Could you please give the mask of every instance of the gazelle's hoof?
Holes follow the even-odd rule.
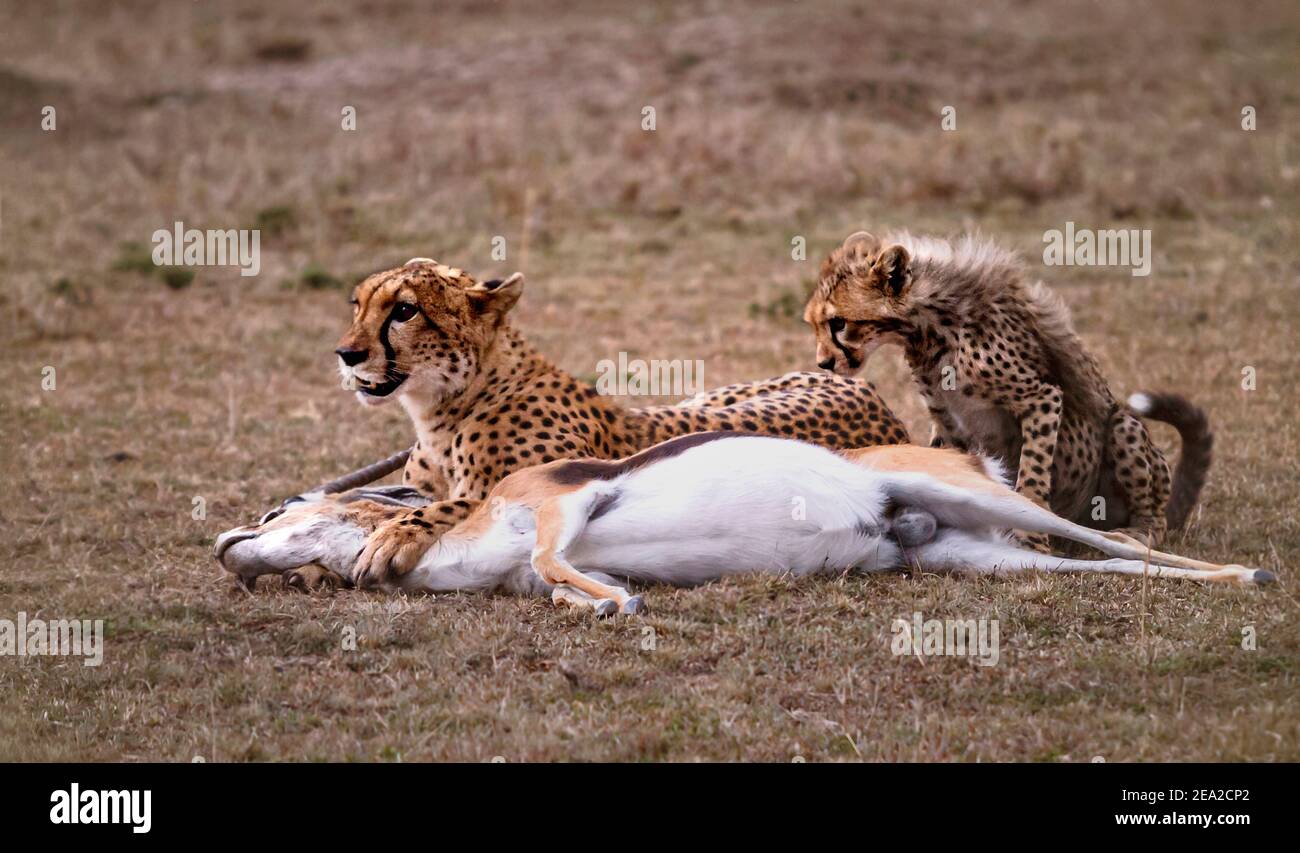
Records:
[[[624,604],[621,609],[621,613],[628,615],[643,615],[648,612],[648,608],[641,595],[636,595],[629,598]]]
[[[600,599],[593,603],[593,609],[597,618],[610,618],[618,612],[618,606],[616,602],[611,599]]]
[[[1265,570],[1255,570],[1251,578],[1252,582],[1258,585],[1265,585],[1275,583],[1278,579],[1273,572]]]

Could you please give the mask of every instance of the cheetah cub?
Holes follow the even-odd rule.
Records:
[[[1212,441],[1204,413],[1181,397],[1168,394],[1134,394],[1125,406],[1116,401],[1094,358],[1082,347],[1063,302],[1041,283],[1028,283],[1024,267],[1013,254],[975,236],[949,241],[900,234],[882,241],[863,231],[852,235],[823,263],[819,282],[806,307],[804,320],[815,330],[818,366],[846,377],[857,373],[875,348],[887,343],[900,345],[934,422],[930,445],[982,451],[999,458],[1017,474],[1016,490],[1061,515],[1082,524],[1121,531],[1157,545],[1168,530],[1180,528],[1195,504],[1210,465]],[[1180,434],[1183,449],[1172,483],[1167,461],[1153,444],[1140,416],[1173,424]],[[1025,536],[1027,544],[1044,549],[1047,542]]]

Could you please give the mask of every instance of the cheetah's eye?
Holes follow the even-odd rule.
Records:
[[[417,307],[411,303],[403,302],[399,302],[394,307],[391,314],[391,318],[396,322],[404,322],[413,318],[418,312]]]
[[[833,335],[845,329],[846,321],[841,317],[833,317],[828,322],[828,326]]]

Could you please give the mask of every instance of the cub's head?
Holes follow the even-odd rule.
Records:
[[[911,255],[902,245],[885,243],[866,232],[857,232],[846,239],[842,246],[834,250],[822,265],[819,282],[805,308],[804,319],[813,329],[816,339],[816,358],[819,366],[843,376],[852,376],[859,371],[870,354],[884,342],[902,343],[901,335],[911,310]]]
[[[373,406],[407,394],[418,394],[420,399],[439,399],[462,390],[476,373],[484,353],[522,292],[523,275],[517,272],[505,280],[477,281],[462,271],[425,258],[415,258],[401,267],[367,276],[353,291],[353,322],[335,350],[345,387],[355,389],[359,402]]]

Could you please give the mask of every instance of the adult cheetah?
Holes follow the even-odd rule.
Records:
[[[404,469],[403,480],[435,501],[377,523],[355,565],[354,580],[361,584],[377,583],[409,571],[438,537],[470,514],[502,477],[528,466],[574,457],[621,458],[677,435],[706,430],[730,430],[798,438],[836,449],[909,442],[905,427],[865,382],[818,373],[793,373],[771,380],[730,386],[704,393],[680,405],[624,408],[553,364],[531,346],[506,318],[523,291],[523,275],[480,282],[463,271],[420,257],[402,266],[366,277],[353,291],[353,322],[336,349],[341,373],[363,404],[376,405],[398,399],[415,425],[416,442]],[[311,584],[316,578],[297,574],[287,582]]]
[[[1017,257],[987,241],[968,236],[955,243],[903,234],[882,240],[860,231],[850,236],[823,264],[818,285],[805,308],[805,320],[816,333],[818,365],[845,377],[856,374],[872,351],[886,342],[900,345],[934,421],[931,444],[992,453],[1018,473],[1016,489],[1065,518],[1160,543],[1168,529],[1179,529],[1195,504],[1210,465],[1212,440],[1203,411],[1173,394],[1134,394],[1125,406],[1116,401],[1098,365],[1076,336],[1065,304],[1040,283],[1030,284]],[[1179,430],[1183,449],[1172,483],[1166,459],[1153,444],[1140,416],[1168,422]],[[1035,547],[1045,548],[1041,539],[1026,537]]]

